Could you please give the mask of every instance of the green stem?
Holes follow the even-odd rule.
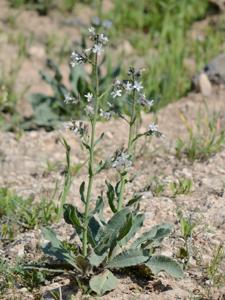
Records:
[[[86,199],[84,217],[83,239],[82,243],[83,245],[83,255],[87,257],[87,253],[88,237],[87,239],[88,231],[88,226],[89,218],[90,206],[92,189],[94,176],[94,152],[96,124],[98,111],[99,85],[98,70],[97,53],[95,56],[94,70],[95,80],[95,85],[96,87],[95,94],[94,115],[91,121],[91,140],[90,144],[89,161],[89,175],[87,192]]]
[[[132,156],[133,148],[133,140],[135,121],[136,116],[135,105],[135,91],[133,91],[132,100],[132,107],[131,116],[129,124],[129,129],[128,146],[127,151],[128,155]],[[119,211],[122,209],[123,205],[123,198],[125,189],[126,175],[127,174],[121,174],[120,185],[120,190],[119,194],[118,205],[117,210]]]

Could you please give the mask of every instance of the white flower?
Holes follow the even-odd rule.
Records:
[[[91,102],[93,99],[93,94],[89,92],[83,97],[86,97],[87,98],[87,102]]]
[[[149,109],[153,106],[154,102],[154,100],[147,100],[145,96],[145,94],[142,94],[140,99],[139,102],[140,104],[149,108]]]
[[[132,84],[131,84],[128,80],[125,85],[125,90],[128,92],[130,92],[133,88]]]
[[[102,44],[106,44],[108,41],[108,39],[106,35],[102,33],[99,35],[99,40]]]
[[[101,108],[100,111],[100,116],[108,120],[110,119],[111,115],[111,113],[109,112],[104,112]]]
[[[158,132],[158,125],[157,125],[153,123],[149,125],[149,130],[153,132]]]
[[[115,84],[116,86],[121,85],[121,81],[117,79],[116,78]]]
[[[121,89],[117,89],[113,91],[112,90],[111,94],[113,98],[120,97],[122,96],[122,90]]]
[[[112,165],[112,167],[117,169],[120,170],[124,168],[128,168],[131,167],[132,163],[130,159],[128,154],[123,152],[118,156],[117,156]]]
[[[90,27],[88,30],[90,34],[91,33],[93,35],[95,35],[95,28],[94,27]]]
[[[99,55],[103,52],[104,52],[104,50],[102,46],[102,44],[95,44],[92,49],[92,52]]]
[[[135,81],[133,87],[135,89],[139,92],[142,88],[143,89],[142,83],[137,81]]]
[[[65,96],[64,103],[69,104],[70,103],[74,103],[74,104],[78,103],[78,100],[74,98],[71,94],[68,94]]]
[[[70,63],[72,67],[76,67],[75,66],[80,64],[84,62],[84,58],[78,53],[74,51],[73,51],[71,55],[71,61]]]

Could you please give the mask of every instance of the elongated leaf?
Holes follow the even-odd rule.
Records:
[[[118,283],[118,279],[108,270],[106,270],[106,271],[98,275],[92,277],[89,283],[91,289],[100,296],[111,290],[115,289]]]
[[[102,196],[98,196],[96,203],[95,208],[93,211],[93,214],[97,214],[101,216],[102,218],[102,213],[104,208],[104,204]]]
[[[124,237],[124,238],[119,241],[119,244],[121,247],[127,244],[130,239],[133,238],[138,231],[142,226],[144,221],[144,214],[140,214],[134,215],[133,213],[132,218],[132,225],[129,231]]]
[[[149,256],[146,251],[145,251],[141,249],[131,249],[121,253],[113,258],[112,260],[107,263],[107,267],[110,268],[115,268],[115,269],[133,266],[141,264],[145,262],[149,259]]]
[[[143,196],[139,194],[135,194],[137,195],[134,195],[132,199],[128,201],[129,202],[125,205],[127,206],[131,206],[137,204],[138,204],[142,197]]]
[[[176,278],[180,278],[183,277],[183,271],[181,265],[173,259],[172,258],[161,255],[154,255],[156,256],[152,256],[145,264],[146,266],[150,268],[153,274],[156,274],[162,271],[164,271],[170,275]]]
[[[93,216],[89,219],[88,228],[88,240],[91,244],[93,248],[96,246],[98,241],[98,237],[97,237],[99,229],[102,228],[103,224],[102,226],[100,219],[99,221],[95,216]]]
[[[118,235],[120,231],[124,226],[127,221],[127,216],[130,212],[129,208],[125,208],[120,211],[114,214],[113,216],[103,228],[99,230],[98,235],[96,238],[99,240],[97,245],[95,249],[95,253],[99,255],[101,255],[110,248],[112,250],[115,246]]]
[[[80,192],[81,201],[85,204],[85,198],[84,194],[85,188],[85,182],[83,181],[80,186],[79,192]]]
[[[164,238],[170,234],[172,227],[170,224],[164,223],[163,224],[157,225],[151,228],[151,230],[147,231],[132,244],[131,248],[135,248],[140,246],[144,243],[148,243],[147,244],[154,242],[155,243],[161,242],[163,238]]]
[[[107,193],[107,197],[109,205],[113,213],[116,213],[117,211],[117,210],[114,204],[115,194],[114,189],[112,185],[106,181],[107,189],[108,187]]]

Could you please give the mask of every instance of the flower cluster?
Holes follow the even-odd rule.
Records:
[[[158,125],[154,123],[153,123],[151,124],[150,124],[148,128],[147,135],[155,135],[157,137],[164,137],[164,136],[158,129]]]
[[[81,54],[77,51],[73,51],[70,58],[70,63],[72,67],[74,67],[78,65],[82,64],[88,61],[88,56],[84,53]]]
[[[75,120],[68,122],[64,123],[64,128],[71,131],[75,134],[79,134],[82,138],[83,137],[88,134],[88,127],[84,122],[80,121],[73,121]]]
[[[120,171],[120,172],[125,170],[131,167],[132,163],[132,162],[129,155],[125,152],[123,150],[121,151],[117,151],[115,154],[115,156],[112,161],[112,167],[118,169],[116,170]]]
[[[91,62],[90,57],[93,54],[101,55],[104,51],[104,46],[107,44],[108,40],[107,36],[103,33],[97,33],[95,28],[94,27],[90,27],[89,29],[90,37],[91,41],[93,42],[91,46],[92,47],[90,47],[86,49],[81,52],[75,51],[72,52],[71,57],[70,63],[72,67],[74,67],[80,64],[86,63],[87,62]]]
[[[145,95],[143,92],[143,86],[141,81],[140,80],[141,71],[135,71],[134,68],[130,68],[128,72],[129,79],[127,80],[123,80],[121,81],[117,79],[114,84],[112,90],[111,95],[113,99],[119,97],[120,97],[124,94],[122,93],[129,94],[132,92],[136,92],[139,98],[137,102],[141,105],[146,107],[149,109],[153,106],[154,102],[154,100],[150,100],[146,99]]]

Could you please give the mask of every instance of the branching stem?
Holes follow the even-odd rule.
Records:
[[[96,124],[98,111],[99,101],[99,87],[98,66],[98,61],[97,54],[95,55],[94,70],[95,94],[94,113],[93,117],[91,120],[91,130],[89,158],[89,164],[88,169],[89,173],[88,184],[86,199],[85,206],[83,232],[83,255],[87,257],[88,231],[88,227],[90,208],[91,196],[92,192],[93,180],[95,175],[94,168],[94,154],[95,138]]]

